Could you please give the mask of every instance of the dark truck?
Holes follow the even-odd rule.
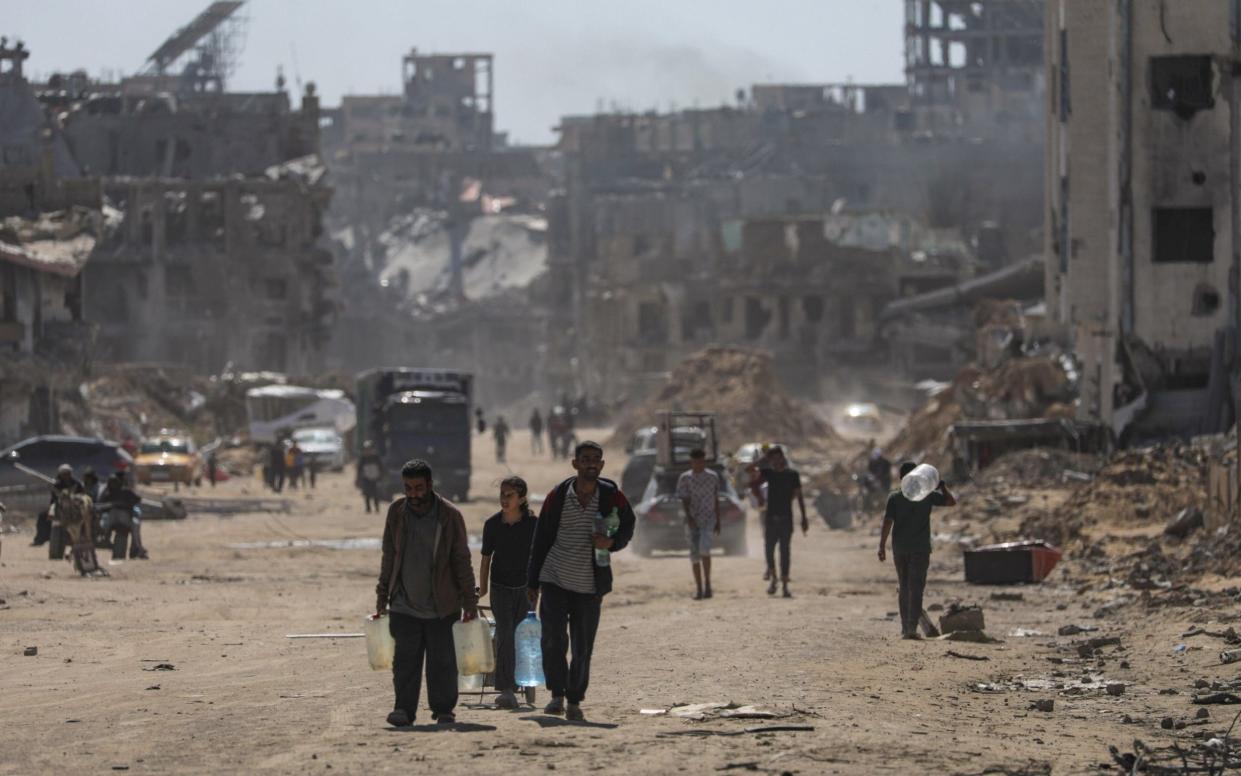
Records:
[[[453,370],[400,367],[371,369],[356,377],[356,450],[360,455],[364,441],[373,441],[384,467],[384,477],[381,481],[381,497],[402,492],[400,471],[406,460],[423,458],[432,466],[437,491],[456,501],[467,500],[471,469],[471,401],[473,378],[471,374]]]

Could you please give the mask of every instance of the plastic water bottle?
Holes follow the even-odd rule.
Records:
[[[617,509],[614,507],[609,515],[605,516],[601,513],[595,516],[595,532],[606,537],[613,537],[619,528],[620,519]],[[595,561],[597,566],[604,567],[610,566],[610,550],[595,548]]]
[[[516,667],[515,674],[516,682],[519,687],[536,687],[545,684],[541,650],[541,625],[534,611],[530,611],[523,621],[517,626],[515,636],[515,647]]]
[[[920,502],[937,489],[941,480],[938,472],[933,466],[924,463],[919,465],[903,478],[900,485],[903,495],[911,501]]]

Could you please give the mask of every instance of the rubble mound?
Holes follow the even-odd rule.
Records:
[[[985,369],[973,364],[962,369],[950,384],[912,414],[891,447],[896,457],[927,461],[941,468],[952,462],[947,440],[953,424],[965,419],[988,420],[1012,420],[1072,416],[1072,409],[1068,404],[1073,392],[1071,369],[1060,356],[1038,355],[1012,359],[993,369]]]
[[[986,485],[1003,484],[1026,488],[1058,487],[1064,482],[1066,472],[1074,472],[1080,475],[1090,475],[1102,468],[1103,460],[1099,455],[1078,453],[1058,448],[1033,448],[1007,453],[999,457],[986,468],[977,479]]]
[[[635,408],[628,411],[618,422],[609,446],[623,446],[637,429],[654,424],[658,412],[671,410],[711,412],[716,414],[717,433],[722,451],[734,450],[742,444],[757,441],[779,442],[793,448],[820,450],[841,443],[841,436],[807,405],[787,394],[776,377],[771,356],[767,353],[731,347],[712,347],[688,357],[674,370],[657,393]]]
[[[1208,453],[1203,447],[1185,444],[1173,444],[1154,447],[1117,451],[1092,480],[1073,495],[1066,506],[1070,512],[1088,520],[1127,523],[1150,520],[1165,521],[1180,510],[1189,507],[1204,508],[1207,504],[1207,477]]]
[[[62,409],[62,421],[67,430],[117,440],[131,439],[136,441],[163,428],[176,429],[189,434],[201,443],[212,439],[217,434],[212,413],[206,411],[211,385],[209,379],[197,376],[182,368],[155,366],[128,366],[112,368],[82,383],[79,391],[81,402]]]

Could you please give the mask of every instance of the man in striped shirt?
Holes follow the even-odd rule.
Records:
[[[584,720],[580,705],[588,685],[591,655],[599,622],[602,597],[612,589],[611,565],[599,565],[595,550],[609,550],[612,554],[624,548],[632,538],[635,522],[633,511],[616,482],[599,477],[604,464],[602,447],[595,442],[582,442],[575,449],[572,464],[578,475],[562,482],[545,498],[535,530],[527,576],[532,607],[541,595],[542,647],[545,677],[553,698],[544,711],[550,714],[564,713],[568,720]],[[609,537],[597,530],[596,524],[615,511],[620,521],[615,533]],[[572,646],[572,665],[565,659]]]

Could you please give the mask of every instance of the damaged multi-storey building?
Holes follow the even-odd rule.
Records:
[[[292,106],[281,77],[273,92],[242,93],[225,90],[235,51],[234,15],[242,2],[216,2],[154,51],[142,72],[113,83],[93,81],[81,73],[55,74],[37,87],[40,100],[81,172],[97,179],[111,207],[119,211],[118,225],[97,244],[83,272],[85,318],[98,326],[97,358],[112,361],[153,361],[179,363],[213,373],[226,367],[303,371],[319,368],[335,311],[332,255],[321,245],[322,217],[331,195],[318,159],[319,103],[313,84],[307,84],[299,109]]]
[[[736,105],[663,114],[609,114],[564,118],[560,126],[565,185],[549,204],[550,273],[542,297],[551,317],[548,376],[609,404],[641,392],[689,350],[711,342],[769,347],[790,384],[817,394],[821,379],[849,364],[854,374],[885,351],[906,375],[943,377],[968,356],[955,346],[965,339],[955,312],[938,341],[925,339],[905,348],[908,332],[934,331],[926,319],[935,305],[906,308],[879,325],[888,303],[944,290],[1041,255],[1044,102],[1042,2],[922,0],[907,3],[905,84],[761,84],[739,93]]]
[[[1047,72],[1053,112],[1048,121],[1046,258],[1047,298],[1051,315],[1069,328],[1083,366],[1079,418],[1106,423],[1123,442],[1169,433],[1193,434],[1225,430],[1233,420],[1238,348],[1241,205],[1237,177],[1241,162],[1241,83],[1235,75],[1241,49],[1241,5],[1223,0],[1127,0],[1123,2],[1050,0],[1047,5]]]

